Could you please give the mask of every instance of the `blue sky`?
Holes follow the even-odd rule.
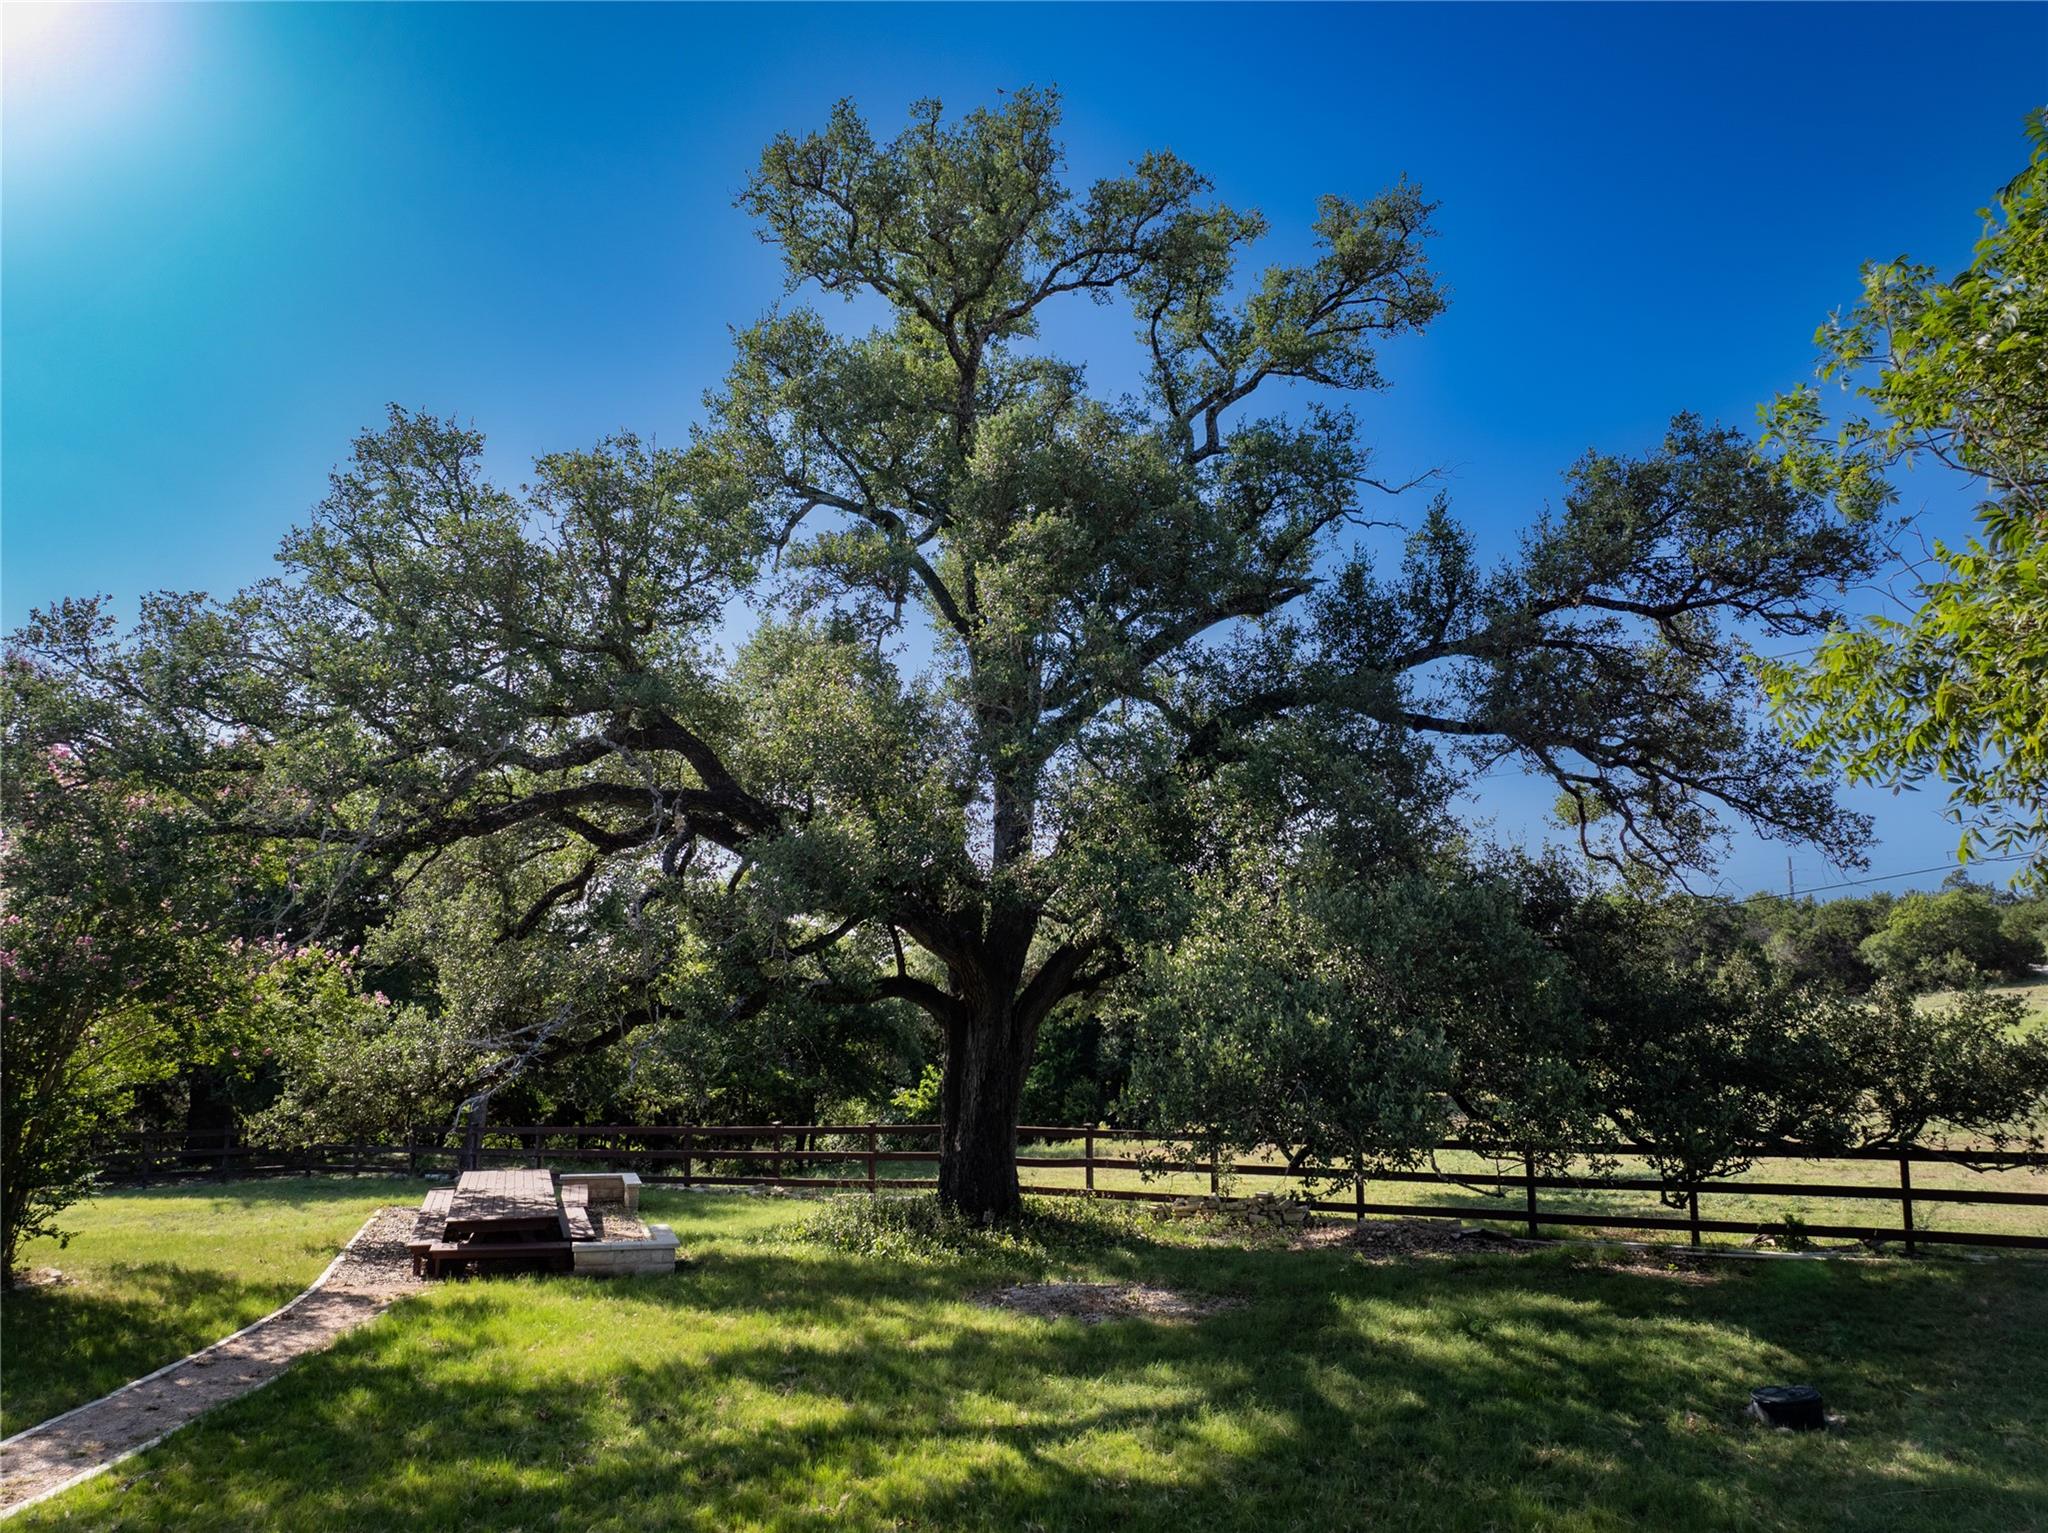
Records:
[[[67,593],[232,588],[269,572],[277,537],[315,501],[352,436],[393,401],[471,419],[490,435],[493,468],[514,481],[532,456],[622,428],[680,440],[725,366],[729,331],[777,301],[781,270],[731,200],[762,143],[851,95],[885,128],[923,94],[966,108],[1026,82],[1062,89],[1073,183],[1168,146],[1212,176],[1223,199],[1267,213],[1274,259],[1297,255],[1318,193],[1368,194],[1405,172],[1442,202],[1436,258],[1454,302],[1428,335],[1388,351],[1391,390],[1360,405],[1387,474],[1443,466],[1457,511],[1497,550],[1556,492],[1560,469],[1584,449],[1642,450],[1680,408],[1748,426],[1756,402],[1806,374],[1814,325],[1852,294],[1859,262],[1906,252],[1941,265],[1967,258],[1978,205],[2022,163],[2021,116],[2048,92],[2048,7],[910,7],[192,6],[7,8],[0,158],[0,496],[5,496],[0,625]],[[1954,843],[1933,795],[1858,795],[1880,818],[1874,872],[1941,864]],[[1130,382],[1123,326],[1083,307],[1047,337],[1083,351],[1105,392]],[[1538,835],[1547,795],[1504,778],[1481,785],[1481,807],[1510,838]],[[1786,850],[1739,839],[1725,870],[1729,888],[1784,887]],[[1958,525],[1958,489],[1927,474],[1905,486],[1937,531]],[[1842,876],[1794,848],[1802,886]]]

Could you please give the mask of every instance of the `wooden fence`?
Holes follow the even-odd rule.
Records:
[[[477,1125],[463,1139],[388,1145],[316,1145],[288,1151],[240,1144],[232,1133],[115,1134],[106,1148],[109,1173],[117,1179],[150,1180],[336,1172],[424,1175],[489,1165],[597,1163],[638,1172],[646,1183],[687,1187],[766,1186],[867,1190],[933,1187],[936,1177],[884,1175],[883,1166],[937,1166],[938,1149],[912,1147],[936,1140],[939,1125]],[[1676,1185],[1645,1177],[1538,1174],[1532,1159],[1495,1163],[1494,1172],[1381,1171],[1353,1182],[1349,1199],[1305,1198],[1309,1210],[1338,1215],[1473,1219],[1522,1225],[1532,1237],[1545,1225],[1684,1232],[1696,1246],[1706,1233],[1748,1235],[1783,1231],[1787,1222],[1703,1217],[1700,1199],[1728,1195],[1770,1199],[1838,1199],[1891,1204],[1898,1212],[1898,1224],[1798,1224],[1806,1237],[1901,1243],[1909,1254],[1925,1243],[2048,1249],[2048,1234],[1928,1228],[1916,1221],[1915,1206],[1938,1203],[2048,1208],[2048,1191],[1913,1185],[1914,1165],[1959,1166],[1970,1170],[2048,1168],[2048,1153],[1963,1149],[1873,1149],[1816,1151],[1790,1146],[1753,1151],[1759,1161],[1887,1162],[1896,1167],[1896,1186],[1718,1179]],[[1019,1141],[1080,1142],[1082,1153],[1018,1154],[1020,1168],[1079,1170],[1081,1185],[1026,1184],[1031,1194],[1088,1196],[1131,1201],[1174,1201],[1192,1195],[1186,1191],[1097,1186],[1100,1170],[1206,1175],[1212,1193],[1229,1177],[1303,1179],[1289,1166],[1105,1153],[1158,1138],[1138,1131],[1081,1126],[1024,1126]],[[1547,1191],[1675,1194],[1685,1199],[1684,1216],[1544,1208],[1538,1194]],[[1451,1185],[1519,1196],[1520,1209],[1375,1201],[1369,1189],[1385,1183]],[[1642,1155],[1643,1146],[1578,1146],[1578,1154]],[[1446,1140],[1438,1151],[1474,1151],[1466,1141]]]

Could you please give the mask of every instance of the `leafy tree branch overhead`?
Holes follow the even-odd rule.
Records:
[[[1854,410],[1830,435],[1820,391],[1808,384],[1782,395],[1763,411],[1769,440],[1793,484],[1834,495],[1851,516],[1872,516],[1897,497],[1890,476],[1901,466],[1923,459],[1964,475],[1984,488],[1976,535],[1957,547],[1936,542],[1912,611],[1839,628],[1805,661],[1760,661],[1757,668],[1789,738],[1824,766],[1858,781],[1903,785],[1934,778],[1949,785],[1963,860],[1978,852],[2025,856],[2027,878],[2048,885],[2048,111],[2035,111],[2027,120],[2030,161],[1982,214],[1985,229],[1968,267],[1949,280],[1906,258],[1865,266],[1860,301],[1819,329],[1819,375],[1851,396]]]
[[[125,640],[93,601],[39,613],[19,642],[84,682],[95,707],[150,720],[101,746],[173,782],[235,833],[302,842],[415,889],[449,875],[487,905],[491,944],[546,940],[554,958],[509,970],[476,1019],[511,1059],[578,1046],[635,996],[638,1016],[748,1014],[773,1000],[922,1011],[944,1035],[942,1196],[977,1215],[1015,1208],[1014,1127],[1039,1028],[1061,1002],[1095,994],[1189,924],[1211,871],[1244,839],[1328,845],[1366,879],[1421,858],[1459,776],[1511,757],[1554,780],[1595,856],[1677,872],[1707,867],[1730,820],[1851,860],[1866,830],[1749,711],[1743,635],[1817,635],[1839,618],[1831,591],[1876,566],[1872,531],[1759,463],[1741,436],[1684,416],[1643,456],[1586,455],[1505,564],[1485,569],[1442,498],[1419,518],[1398,564],[1382,569],[1345,532],[1403,473],[1381,474],[1343,401],[1382,389],[1381,343],[1426,328],[1445,302],[1430,264],[1430,203],[1411,185],[1319,206],[1311,261],[1251,271],[1262,218],[1220,205],[1195,170],[1163,152],[1081,193],[1063,184],[1056,99],[1030,90],[951,122],[928,102],[887,142],[846,105],[819,132],[776,139],[740,199],[786,262],[791,287],[879,301],[886,321],[854,335],[798,305],[739,332],[732,369],[687,446],[655,449],[628,435],[542,460],[517,494],[484,478],[477,432],[403,409],[362,440],[272,579],[226,602],[159,597]],[[1032,345],[1048,307],[1083,297],[1126,305],[1149,384],[1142,399],[1095,398],[1081,367]]]

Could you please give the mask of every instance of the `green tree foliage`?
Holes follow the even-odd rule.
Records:
[[[1766,413],[1769,435],[1794,483],[1835,495],[1852,514],[1871,516],[1894,496],[1886,475],[1897,464],[1924,458],[1955,469],[1986,485],[1977,535],[1958,548],[1936,542],[1916,610],[1904,619],[1880,616],[1834,632],[1806,662],[1760,660],[1757,668],[1790,739],[1856,781],[1901,784],[1935,777],[1949,783],[1965,861],[1974,851],[2029,852],[2028,877],[2048,879],[2048,111],[2028,117],[2031,162],[1984,213],[1985,229],[1970,266],[1950,279],[1904,258],[1864,267],[1862,299],[1819,331],[1820,376],[1848,388],[1863,408],[1828,438],[1820,393],[1808,385],[1779,397]]]
[[[1578,1009],[1589,1032],[1586,1080],[1600,1111],[1626,1140],[1657,1147],[1651,1161],[1671,1183],[1743,1170],[1756,1146],[1793,1144],[1826,1149],[1907,1143],[1937,1123],[1966,1140],[2032,1144],[2033,1123],[2048,1097],[2048,1046],[2017,1035],[2025,1005],[2012,997],[1964,996],[1939,1009],[1917,1005],[1906,988],[1883,983],[1867,995],[1854,995],[1773,969],[1752,951],[1722,952],[1696,946],[1700,911],[1690,900],[1648,901],[1595,893],[1563,914],[1542,910],[1544,928],[1569,965]],[[1951,1069],[1944,1053],[1961,1050],[1982,1075]]]
[[[1910,893],[1896,901],[1884,926],[1862,942],[1859,953],[1877,974],[1908,990],[1964,987],[1990,979],[2011,981],[2023,978],[2042,955],[2038,938],[2016,931],[1988,891],[1963,886],[1934,893]]]
[[[1766,941],[1766,959],[1792,982],[1848,993],[1865,993],[1878,977],[1865,956],[1863,944],[1888,921],[1894,902],[1887,896],[1873,899],[1841,899],[1824,902],[1771,901],[1771,913],[1777,917]]]
[[[1189,939],[1154,955],[1134,988],[1132,1082],[1125,1109],[1203,1155],[1237,1156],[1273,1144],[1302,1172],[1338,1181],[1423,1163],[1439,1140],[1455,1133],[1505,1153],[1559,1161],[1567,1146],[1607,1132],[1583,1064],[1593,1040],[1574,1002],[1568,966],[1537,934],[1536,905],[1570,905],[1569,881],[1555,869],[1527,868],[1523,885],[1494,875],[1452,874],[1442,864],[1361,885],[1328,863],[1222,877]]]
[[[1760,1148],[1840,1149],[1925,1143],[1943,1134],[1998,1147],[2037,1145],[2039,1115],[2048,1105],[2048,1037],[2020,1035],[2021,1001],[1972,993],[1931,1008],[1891,983],[1859,997],[1775,973],[1754,949],[1729,954],[1701,944],[1699,906],[1593,890],[1564,869],[1493,856],[1484,874],[1442,866],[1362,890],[1313,866],[1225,882],[1191,938],[1153,956],[1136,987],[1130,1112],[1200,1156],[1227,1160],[1276,1145],[1301,1172],[1336,1183],[1427,1163],[1438,1140],[1454,1134],[1503,1158],[1561,1168],[1579,1147],[1643,1146],[1674,1202],[1689,1181],[1743,1171]]]
[[[2048,962],[2048,893],[2027,899],[2007,901],[2002,907],[2000,921],[2002,933],[2029,966]]]
[[[1211,871],[1243,846],[1317,839],[1364,876],[1413,865],[1458,777],[1509,757],[1549,776],[1583,811],[1589,852],[1673,869],[1708,863],[1727,817],[1851,857],[1865,830],[1750,713],[1738,632],[1817,634],[1838,616],[1825,591],[1874,567],[1870,533],[1757,463],[1741,437],[1683,417],[1641,458],[1588,454],[1506,564],[1487,570],[1440,501],[1389,565],[1355,534],[1383,482],[1342,400],[1385,387],[1380,347],[1424,329],[1444,306],[1428,257],[1431,205],[1413,186],[1320,202],[1301,264],[1246,268],[1264,219],[1217,203],[1193,168],[1162,152],[1081,192],[1063,181],[1054,98],[1029,90],[951,123],[929,102],[889,141],[846,105],[818,132],[776,139],[741,197],[787,265],[792,289],[863,299],[873,328],[849,334],[797,303],[737,333],[734,366],[687,447],[654,449],[629,436],[541,461],[519,494],[484,479],[476,433],[404,411],[361,441],[307,527],[285,543],[283,576],[227,602],[161,597],[125,645],[89,601],[39,615],[24,642],[154,720],[151,769],[181,781],[230,780],[224,819],[437,893],[457,939],[425,938],[463,1036],[496,1084],[647,1022],[733,1027],[775,1005],[859,1009],[892,1030],[912,1007],[941,1041],[942,1196],[977,1216],[1018,1207],[1012,1136],[1041,1031],[1057,1007],[1084,1008],[1201,912]],[[1146,385],[1134,399],[1091,396],[1083,367],[1040,346],[1042,317],[1082,297],[1127,308]]]
[[[1912,990],[1959,988],[2021,980],[2048,957],[2048,897],[2021,897],[1991,886],[1968,883],[1958,873],[1939,891],[1819,900],[1755,896],[1740,900],[1667,897],[1655,942],[1669,960],[1712,970],[1744,968],[1768,973],[1774,984],[1854,995],[1867,994],[1883,979]]]
[[[171,795],[99,767],[99,741],[65,727],[79,717],[74,695],[55,679],[15,659],[0,678],[5,734],[0,749],[0,1136],[0,1270],[11,1275],[21,1241],[59,1231],[56,1216],[91,1189],[104,1154],[103,1132],[121,1121],[137,1089],[201,1065],[233,1078],[254,1073],[294,1028],[332,1025],[358,1000],[343,963],[325,950],[242,933],[281,892],[279,871],[261,852],[210,836],[211,821]]]
[[[1128,1042],[1098,1008],[1066,1007],[1051,1013],[1042,1029],[1023,1091],[1019,1114],[1026,1123],[1061,1126],[1105,1123],[1128,1083]]]

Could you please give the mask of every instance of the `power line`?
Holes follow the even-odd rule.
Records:
[[[1833,889],[1854,887],[1935,873],[1955,871],[1966,865],[1952,863],[1925,868],[1871,876],[1808,887],[1800,892],[1806,895]],[[2011,854],[1973,858],[1973,862],[1990,863],[2001,863],[2028,859],[2031,854]],[[1742,897],[1738,903],[1779,896],[1764,891]]]
[[[1797,889],[1792,898],[1844,888],[1857,887],[1938,873],[1953,872],[1968,866],[1959,862],[1881,875],[1872,875]],[[1532,781],[1540,781],[1540,775],[1518,767],[1501,765],[1465,780],[1461,791],[1472,784],[1503,776],[1523,776]],[[2022,853],[1977,857],[1971,862],[1991,864],[2028,860],[2035,854]],[[1760,891],[1734,899],[1733,903],[1745,903],[1759,899],[1784,898],[1767,891]],[[1790,859],[1788,859],[1788,879],[1790,875]]]

